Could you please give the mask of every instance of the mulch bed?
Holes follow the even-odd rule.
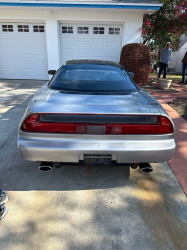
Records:
[[[185,98],[177,98],[168,103],[168,105],[169,105],[182,117],[187,121],[187,97]]]
[[[169,102],[168,103],[177,113],[187,121],[187,97],[178,97],[180,98],[176,98]],[[146,84],[147,85],[144,85],[140,86],[146,90],[146,91],[151,92],[175,92],[179,93],[180,92],[171,87],[168,89],[159,89],[157,86],[157,80],[155,78],[151,78],[151,76]],[[187,85],[184,85],[182,86],[187,88]]]

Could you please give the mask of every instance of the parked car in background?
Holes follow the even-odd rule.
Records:
[[[133,79],[127,71],[119,64],[111,62],[88,60],[67,61],[57,72],[53,70],[48,72],[53,75],[51,80],[45,84],[41,88],[34,96],[28,106],[19,126],[18,137],[18,146],[21,157],[26,160],[42,162],[41,166],[52,167],[53,162],[58,166],[64,163],[77,163],[87,165],[107,165],[128,164],[135,167],[140,163],[161,162],[167,161],[171,159],[175,149],[174,135],[175,131],[173,122],[161,106],[151,95],[134,83]]]

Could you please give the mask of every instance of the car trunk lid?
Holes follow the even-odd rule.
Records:
[[[136,114],[140,115],[145,114],[159,115],[160,113],[156,106],[147,99],[139,92],[135,92],[124,95],[93,95],[71,94],[67,94],[61,93],[56,90],[50,90],[43,100],[41,102],[38,109],[38,113],[71,114],[132,114],[130,115]]]

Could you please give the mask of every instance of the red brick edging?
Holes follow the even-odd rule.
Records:
[[[172,83],[172,87],[179,91],[179,93],[173,92],[151,92],[150,90],[150,94],[161,104],[168,114],[172,119],[175,125],[175,130],[176,130],[175,134],[176,148],[173,158],[169,161],[169,164],[179,182],[185,193],[187,196],[187,121],[183,119],[180,115],[167,104],[170,101],[178,97],[187,97],[187,88],[179,85],[176,83]]]

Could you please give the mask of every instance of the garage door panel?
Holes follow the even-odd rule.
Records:
[[[34,59],[35,62],[41,63],[41,65],[47,65],[46,57],[45,56],[41,54],[42,55],[35,55],[33,59]]]
[[[35,65],[36,69],[39,69],[43,71],[45,70],[47,65],[36,62]]]
[[[67,61],[71,60],[76,59],[75,56],[76,55],[64,55],[63,59],[64,63]],[[60,58],[61,60],[62,62],[62,58]]]
[[[106,57],[106,60],[109,61],[119,62],[119,58],[115,56],[112,57],[111,55],[110,57]]]
[[[25,77],[30,77],[34,74],[34,70],[29,68],[25,69],[22,69],[22,75]]]
[[[19,62],[19,59],[17,55],[16,55],[10,54],[12,55],[7,55],[6,58],[6,63],[12,63],[10,64],[17,63]]]
[[[20,55],[20,62],[33,62],[33,55],[27,55],[23,54],[25,55]]]
[[[0,53],[0,65],[5,61],[4,56],[4,55]]]
[[[37,48],[43,48],[44,44],[44,41],[43,41],[38,38],[39,39],[34,39],[33,42],[34,47]]]
[[[11,48],[4,47],[4,49],[5,50],[1,51],[5,58],[9,55],[18,55],[18,51],[17,48],[9,47]]]
[[[121,48],[121,44],[118,42],[111,41],[107,42],[107,49],[114,50],[119,50]]]
[[[31,69],[35,69],[36,66],[33,67],[33,62],[32,61],[30,62],[20,62],[19,65],[22,66],[18,68],[24,69],[31,68]]]
[[[116,52],[116,50],[110,50],[110,56],[112,57],[116,56],[114,57],[117,57]],[[107,55],[106,54],[106,56],[107,56]],[[109,57],[109,56],[108,55],[108,57]]]
[[[31,47],[23,47],[19,46],[16,50],[16,51],[18,55],[22,55],[33,54],[33,48]],[[30,50],[27,49],[30,48]]]
[[[19,68],[19,60],[18,60],[15,62],[11,60],[8,60],[7,56],[5,60],[3,63],[4,67],[5,65],[5,70],[11,68]]]
[[[101,51],[105,50],[105,42],[103,42],[95,41],[91,43],[91,49],[94,50],[103,50]]]
[[[33,24],[22,24],[23,25],[28,25],[29,29],[29,32],[20,32],[18,29],[18,25],[22,25],[21,24],[15,23],[13,24],[14,30],[13,32],[3,32],[1,27],[4,23],[0,23],[0,53],[2,60],[0,58],[0,66],[1,70],[0,77],[10,79],[48,79],[48,75],[47,72],[48,68],[47,61],[47,56],[46,39],[45,32],[33,32]]]
[[[0,78],[4,78],[6,74],[5,70],[4,69],[0,69]]]
[[[75,49],[75,41],[70,41],[72,40],[69,39],[65,40],[62,47],[61,48],[62,50],[71,49]]]
[[[73,52],[77,50],[72,49],[74,50],[70,49],[63,49],[62,51],[61,49],[61,54],[66,55],[68,55],[73,54],[71,55],[76,54]]]
[[[122,44],[122,26],[118,25],[117,26],[113,25],[77,24],[70,24],[66,25],[64,24],[60,24],[60,54],[61,64],[68,60],[79,59],[93,59],[100,60],[119,61]],[[89,31],[87,33],[86,28],[83,32],[81,29],[82,35],[79,31],[78,35],[78,27],[87,27]],[[70,28],[67,27],[72,27]],[[63,34],[62,32],[63,29]]]
[[[36,72],[38,76],[42,76],[45,72],[45,69],[42,70],[42,69],[38,70]]]
[[[85,56],[83,55],[81,56],[76,56],[76,58],[74,59],[80,60],[78,59],[82,60],[87,59],[92,59],[86,55]],[[73,58],[72,59],[73,61]]]
[[[20,72],[18,68],[11,68],[6,71],[8,71],[8,75],[11,77],[15,77],[14,76],[16,77],[20,75]]]
[[[105,60],[105,58],[103,59],[103,56],[96,56],[89,58],[93,60]]]
[[[33,54],[33,55],[37,56],[35,55],[40,55],[45,56],[45,57],[47,61],[47,56],[45,54],[45,49],[43,48],[33,48],[32,52]]]
[[[89,47],[90,43],[87,41],[77,41],[76,44],[76,48],[79,49],[85,49],[83,50],[88,49],[89,49]]]
[[[11,40],[11,37],[6,37],[3,39],[1,39],[1,48],[10,48],[8,47],[12,48],[15,48],[16,46],[16,45],[15,41]],[[2,33],[1,36],[2,38]]]
[[[29,49],[27,48],[32,48],[32,42],[29,38],[27,39],[18,39],[18,44],[19,48],[24,49],[24,48]]]

